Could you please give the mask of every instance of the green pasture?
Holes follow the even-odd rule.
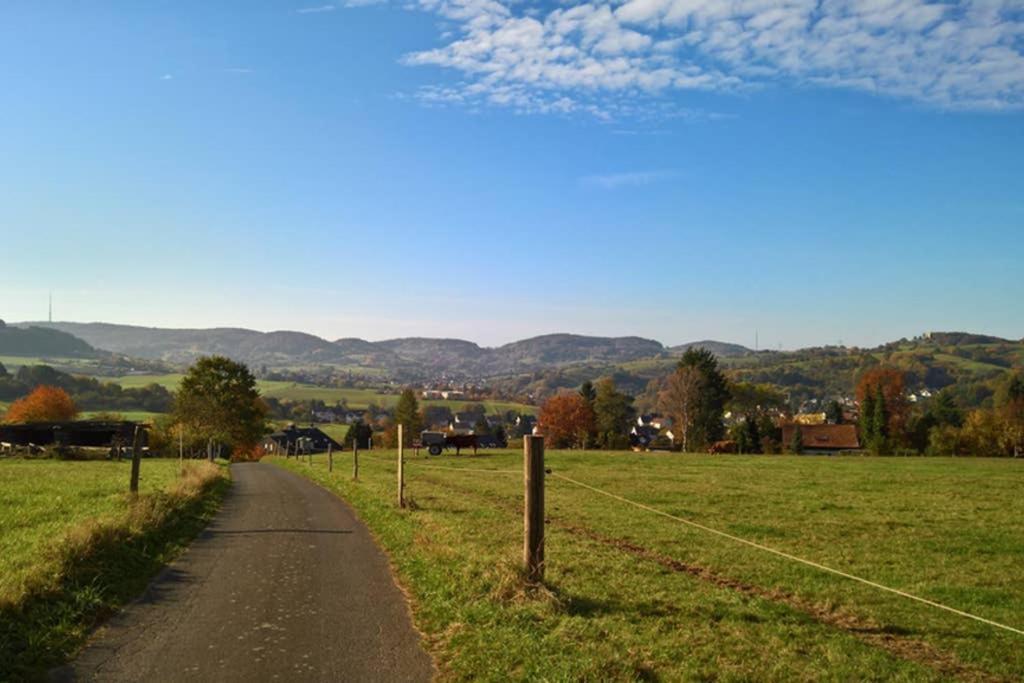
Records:
[[[1024,636],[937,609],[698,529],[565,481],[560,475],[693,522],[1019,629],[1024,629],[1024,533],[1024,463],[1015,460],[764,456],[757,457],[555,451],[548,453],[546,582],[539,590],[526,587],[518,570],[522,551],[522,454],[514,451],[483,452],[478,456],[408,457],[405,469],[409,509],[396,509],[394,451],[361,453],[359,482],[352,481],[350,468],[337,466],[329,475],[322,455],[310,463],[271,459],[334,490],[353,505],[389,553],[400,581],[413,600],[415,620],[439,664],[441,680],[1010,680],[1024,677]]]

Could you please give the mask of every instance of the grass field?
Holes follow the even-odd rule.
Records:
[[[143,460],[139,496],[134,502],[127,493],[130,471],[129,462],[2,459],[0,463],[0,680],[33,679],[74,651],[97,621],[142,591],[151,576],[198,532],[215,510],[226,481],[223,469],[202,463],[191,467],[183,478],[177,460]]]
[[[322,400],[329,405],[344,400],[350,408],[357,409],[365,408],[372,403],[384,407],[391,407],[398,401],[398,394],[387,394],[371,389],[323,387],[291,382],[259,380],[256,385],[263,396],[296,401]],[[172,391],[177,390],[182,374],[167,374],[157,375],[147,374],[145,375],[128,375],[109,379],[125,388],[140,387],[155,383],[163,386]],[[538,407],[511,402],[497,401],[482,401],[490,414],[513,410],[524,413],[537,413]],[[468,401],[440,401],[421,401],[421,405],[447,405],[452,411],[457,411],[474,402]]]
[[[92,419],[101,416],[116,415],[125,420],[148,423],[152,424],[155,420],[164,414],[146,411],[120,410],[112,410],[110,411],[84,411],[80,414],[78,419]]]
[[[471,457],[409,458],[406,468],[409,511],[396,509],[393,453],[361,453],[361,481],[352,483],[347,463],[328,475],[322,456],[313,463],[271,461],[303,473],[337,491],[356,508],[389,553],[401,581],[413,599],[416,620],[440,666],[443,679],[652,680],[1019,680],[1024,674],[1024,637],[964,618],[745,546],[576,486],[555,476],[563,475],[678,516],[1021,629],[1024,625],[1024,533],[1024,463],[1009,460],[698,456],[555,452],[548,454],[546,588],[526,591],[517,571],[522,541],[522,455],[511,451]]]

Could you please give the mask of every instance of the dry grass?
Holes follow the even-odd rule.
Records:
[[[119,504],[113,512],[83,519],[35,551],[36,557],[26,566],[30,571],[15,588],[0,597],[0,680],[33,679],[74,652],[94,625],[143,590],[149,579],[201,529],[217,507],[227,484],[226,469],[205,461],[188,463],[166,487],[135,496],[118,494]],[[87,463],[61,463],[68,468],[81,467]]]

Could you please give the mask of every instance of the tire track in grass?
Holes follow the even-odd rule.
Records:
[[[734,579],[705,566],[684,562],[626,539],[605,535],[587,526],[547,515],[545,521],[550,526],[570,534],[656,564],[675,572],[684,573],[720,588],[736,591],[748,597],[782,604],[824,625],[843,631],[872,646],[877,647],[900,659],[927,667],[944,677],[967,681],[998,683],[1011,680],[963,662],[953,653],[941,650],[924,640],[905,635],[898,630],[880,625],[872,619],[819,605],[778,588],[768,589]],[[522,514],[522,508],[517,499],[496,495],[492,496],[473,488],[457,484],[430,473],[422,473],[421,478],[437,486],[488,502],[492,506],[503,509],[518,516]]]

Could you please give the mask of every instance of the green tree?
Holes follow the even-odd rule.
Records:
[[[950,425],[956,427],[962,426],[963,422],[963,415],[956,403],[953,396],[949,391],[942,390],[931,400],[927,412],[933,419],[935,425]]]
[[[586,380],[582,384],[579,391],[580,395],[592,406],[594,405],[597,395],[594,385],[590,380]]]
[[[747,416],[744,421],[744,428],[746,439],[749,445],[749,452],[754,453],[758,453],[762,452],[762,439],[757,419],[751,416]]]
[[[740,421],[732,424],[727,430],[728,438],[736,443],[737,451],[738,454],[745,454],[750,452],[752,447],[744,421]]]
[[[842,405],[836,400],[831,400],[826,406],[825,412],[827,421],[832,424],[842,424],[844,419]]]
[[[361,420],[356,419],[350,426],[343,442],[343,446],[347,449],[351,449],[355,443],[358,447],[364,449],[369,447],[370,442],[373,432],[372,428]]]
[[[627,447],[629,442],[628,434],[631,423],[635,417],[636,412],[633,406],[633,397],[618,391],[613,379],[607,378],[598,382],[593,403],[595,416],[596,438],[596,443],[599,448],[618,449]]]
[[[1008,384],[1000,411],[1000,416],[1002,423],[1003,441],[1008,451],[1012,453],[1014,457],[1021,457],[1024,452],[1024,382],[1020,375],[1014,375]]]
[[[725,407],[731,396],[728,381],[719,368],[717,360],[713,353],[702,347],[691,347],[685,352],[678,365],[679,368],[692,368],[698,371],[702,378],[702,384],[697,403],[692,432],[689,436],[690,445],[704,445],[722,439],[725,432],[723,417]]]
[[[762,453],[771,454],[778,453],[781,448],[781,429],[769,415],[763,414],[757,420],[756,426],[760,439],[760,448]]]
[[[246,366],[222,356],[212,356],[199,359],[188,371],[182,380],[174,402],[173,413],[176,422],[192,433],[206,441],[208,457],[212,459],[222,444],[234,449],[245,450],[256,446],[267,431],[267,408],[260,397],[254,376]]]
[[[881,388],[879,388],[876,394],[874,404],[874,415],[873,419],[874,431],[870,443],[872,451],[876,454],[881,454],[886,452],[888,448],[889,417],[886,398]]]
[[[794,430],[791,442],[789,446],[791,453],[799,455],[803,453],[804,449],[804,445],[802,429],[801,425],[797,424]]]
[[[875,419],[875,395],[868,393],[860,403],[859,429],[861,445],[866,446],[872,443],[876,436]]]
[[[394,427],[397,432],[397,424],[403,425],[403,441],[405,446],[411,446],[413,440],[417,439],[423,428],[423,422],[415,392],[407,387],[401,394],[396,404],[394,412]],[[397,444],[397,433],[393,441]]]

